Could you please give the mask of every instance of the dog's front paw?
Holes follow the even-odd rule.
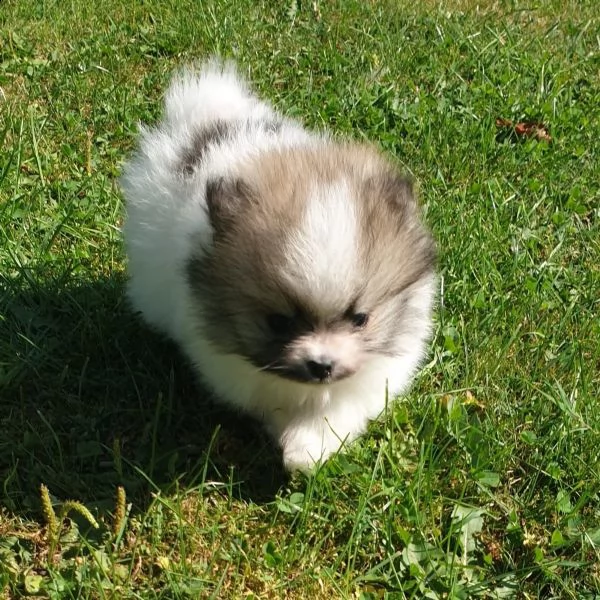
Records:
[[[293,433],[288,431],[280,440],[283,452],[283,460],[285,468],[289,471],[300,471],[308,474],[313,471],[317,465],[325,461],[331,454],[337,450],[340,444],[338,443],[332,445],[331,440],[327,440],[321,431],[317,432],[311,431],[294,431]]]
[[[321,452],[321,447],[314,455],[307,447],[302,447],[290,446],[292,447],[283,448],[283,460],[285,469],[290,472],[299,471],[309,475],[321,461],[325,459]]]

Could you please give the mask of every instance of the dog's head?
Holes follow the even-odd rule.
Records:
[[[422,225],[410,182],[399,174],[375,152],[360,146],[331,144],[318,148],[305,148],[275,152],[252,159],[237,177],[208,182],[205,199],[213,232],[213,246],[199,250],[187,263],[187,275],[208,337],[220,350],[243,356],[256,367],[288,379],[315,384],[329,384],[353,375],[372,355],[397,356],[407,349],[413,320],[430,314],[435,253],[433,242]]]

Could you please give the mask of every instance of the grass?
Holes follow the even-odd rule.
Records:
[[[600,22],[595,1],[408,2],[188,1],[21,2],[5,0],[0,11],[0,598],[70,598],[574,598],[600,598],[600,266]],[[124,266],[120,233],[121,199],[116,182],[121,164],[134,144],[136,123],[157,118],[161,94],[172,68],[214,52],[237,58],[263,94],[289,115],[348,136],[376,141],[416,176],[428,220],[439,242],[442,289],[430,359],[410,392],[348,452],[331,460],[312,478],[284,476],[277,451],[259,427],[211,402],[198,388],[176,348],[147,330],[130,312],[123,298]],[[552,142],[519,137],[496,126],[496,119],[543,122]]]

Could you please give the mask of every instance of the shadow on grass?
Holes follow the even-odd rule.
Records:
[[[0,278],[0,502],[14,512],[39,511],[39,485],[44,482],[58,499],[73,498],[106,510],[113,507],[116,485],[123,485],[134,505],[143,510],[152,490],[196,486],[208,481],[224,483],[234,495],[258,502],[270,500],[285,480],[280,453],[258,424],[214,404],[198,385],[188,365],[174,345],[148,330],[125,304],[122,277],[116,276],[99,281],[35,284],[41,277],[20,277],[18,281]]]

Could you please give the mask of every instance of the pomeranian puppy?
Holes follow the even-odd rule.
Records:
[[[148,323],[177,341],[198,372],[202,381],[224,401],[261,419],[281,446],[286,468],[307,471],[365,431],[368,422],[383,412],[387,399],[405,391],[424,355],[431,328],[431,314],[434,297],[434,242],[421,222],[411,182],[371,146],[333,140],[328,134],[308,132],[301,124],[278,113],[254,95],[233,65],[213,59],[197,70],[189,69],[174,78],[166,94],[163,120],[156,127],[141,129],[139,149],[123,171],[122,184],[126,201],[125,239],[129,268],[128,298]]]

